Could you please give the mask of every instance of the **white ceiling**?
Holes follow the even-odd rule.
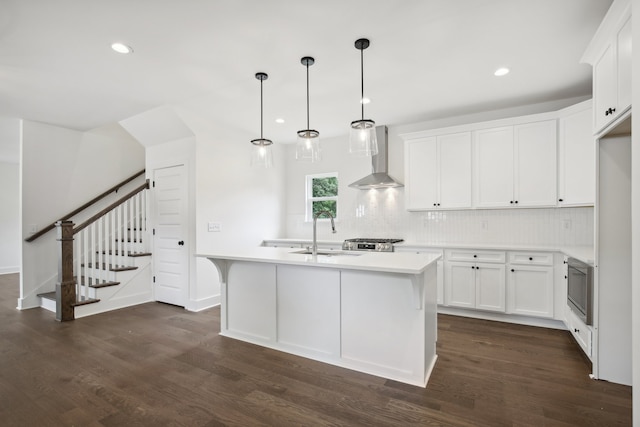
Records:
[[[325,137],[346,134],[350,122],[360,117],[360,55],[353,42],[362,36],[371,39],[371,46],[364,51],[365,93],[373,101],[365,107],[365,115],[379,124],[403,124],[587,95],[591,92],[591,67],[578,62],[612,0],[110,0],[0,0],[0,116],[23,118],[86,131],[113,122],[117,122],[162,105],[177,105],[214,123],[259,135],[259,82],[253,75],[260,70],[270,75],[264,83],[264,136],[283,143],[295,140],[295,131],[306,128],[306,74],[299,58],[309,55],[317,60],[310,68],[311,127]],[[109,48],[115,40],[133,46],[134,54],[120,56]],[[495,78],[492,71],[506,65],[513,71],[505,77]],[[286,119],[285,125],[273,122],[277,116]]]

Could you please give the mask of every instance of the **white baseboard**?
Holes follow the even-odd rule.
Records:
[[[186,310],[194,312],[198,312],[207,309],[220,305],[221,301],[221,295],[216,295],[211,297],[205,298],[198,300],[190,300],[185,308]]]
[[[566,330],[566,327],[563,321],[553,319],[539,318],[516,315],[497,313],[486,312],[474,310],[468,310],[450,307],[438,306],[438,313],[487,320],[525,325],[529,326],[542,327],[556,329]]]
[[[7,267],[0,267],[0,275],[9,274],[20,273],[20,266],[11,266]]]

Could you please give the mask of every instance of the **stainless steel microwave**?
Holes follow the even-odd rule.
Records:
[[[587,325],[593,325],[593,267],[574,258],[568,258],[567,291],[567,302],[577,316]]]

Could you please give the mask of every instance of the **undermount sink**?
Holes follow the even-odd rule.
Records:
[[[326,250],[318,250],[316,255],[329,257],[332,256],[358,256],[363,255],[360,253],[348,252],[344,251]],[[308,249],[302,249],[304,250],[290,252],[290,253],[309,255],[313,255],[312,250]]]

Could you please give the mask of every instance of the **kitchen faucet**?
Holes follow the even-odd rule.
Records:
[[[330,211],[323,210],[316,213],[313,218],[313,238],[312,255],[317,257],[317,220],[319,216],[325,214],[329,216],[331,221],[332,233],[336,233],[334,218]]]

